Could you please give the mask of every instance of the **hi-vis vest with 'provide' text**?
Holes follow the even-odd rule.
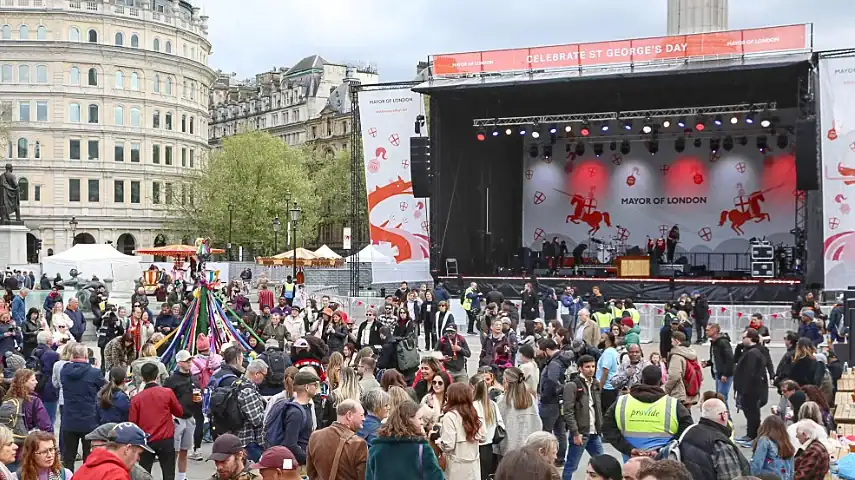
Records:
[[[674,436],[678,432],[679,426],[677,419],[678,400],[666,395],[653,403],[646,403],[638,400],[630,395],[623,395],[618,399],[615,411],[615,419],[618,427],[629,444],[635,449],[657,449],[667,444]]]

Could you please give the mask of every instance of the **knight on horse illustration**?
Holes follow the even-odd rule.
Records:
[[[565,223],[570,223],[579,224],[583,222],[587,224],[591,227],[588,232],[589,236],[599,231],[601,223],[604,222],[608,227],[612,226],[609,213],[597,210],[597,204],[596,200],[593,196],[593,188],[587,199],[579,194],[572,194],[570,202],[575,208],[574,212],[566,217]]]

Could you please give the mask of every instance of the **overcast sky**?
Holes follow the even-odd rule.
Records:
[[[415,75],[415,65],[431,54],[633,38],[666,35],[667,0],[611,0],[586,2],[579,0],[299,0],[194,0],[209,16],[209,38],[213,44],[212,67],[246,78],[275,67],[290,66],[302,58],[317,53],[333,63],[371,62],[378,66],[381,82],[409,80]],[[814,43],[817,50],[855,47],[855,9],[851,8],[851,0],[822,0],[814,2],[799,0],[737,0],[730,2],[729,29],[814,22]]]

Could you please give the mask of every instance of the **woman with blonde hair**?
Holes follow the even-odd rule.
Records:
[[[482,377],[475,376],[470,379],[470,384],[473,388],[474,392],[474,406],[479,416],[484,423],[486,431],[484,440],[482,440],[479,446],[479,451],[481,474],[481,479],[486,479],[495,473],[497,464],[494,457],[493,444],[497,431],[504,432],[505,426],[496,402],[489,398],[489,391],[486,383]]]
[[[12,480],[15,478],[7,466],[15,463],[18,447],[15,443],[14,435],[10,429],[5,426],[0,425],[0,480]]]
[[[557,456],[559,445],[556,437],[552,432],[539,431],[531,434],[526,440],[524,446],[525,448],[534,450],[548,462],[553,463]]]
[[[20,457],[20,465],[15,478],[19,480],[67,480],[72,478],[72,472],[62,466],[58,452],[56,438],[52,434],[40,431],[34,431],[29,434],[24,441]]]
[[[340,373],[343,366],[344,360],[342,353],[338,352],[334,352],[330,355],[327,368],[326,369],[326,381],[330,391],[334,391],[338,386],[340,379]]]
[[[131,371],[133,375],[133,384],[138,388],[144,385],[141,375],[141,369],[143,365],[150,363],[155,364],[159,370],[159,379],[161,386],[169,375],[165,366],[158,357],[155,345],[150,342],[146,342],[141,349],[139,357],[131,363]]]
[[[498,408],[506,426],[505,438],[498,444],[497,453],[499,457],[497,463],[501,462],[501,457],[511,451],[522,447],[529,436],[535,432],[541,431],[543,426],[537,408],[534,393],[529,391],[525,381],[523,372],[517,366],[505,370],[503,377],[504,393],[496,401]]]
[[[340,381],[337,388],[330,393],[324,402],[323,411],[322,415],[324,427],[331,425],[337,420],[336,408],[345,400],[353,400],[359,403],[362,391],[357,374],[351,367],[345,367],[340,370]]]

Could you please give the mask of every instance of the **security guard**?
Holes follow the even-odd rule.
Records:
[[[623,454],[625,462],[630,456],[652,456],[673,438],[677,438],[693,422],[690,411],[676,399],[665,394],[661,387],[661,371],[658,366],[650,365],[642,370],[642,383],[632,387],[629,394],[621,396],[603,416],[602,432],[604,440],[612,445]]]
[[[465,310],[468,318],[468,326],[467,333],[473,335],[478,313],[480,312],[480,295],[477,283],[471,282],[469,287],[465,291],[461,303],[462,308]]]
[[[294,284],[292,278],[289,274],[283,284],[282,289],[282,295],[286,300],[286,301],[289,306],[293,304],[295,293],[295,282]]]
[[[610,328],[613,317],[610,312],[611,308],[609,304],[604,304],[599,311],[597,311],[592,314],[592,319],[598,324],[601,333],[607,332]]]

